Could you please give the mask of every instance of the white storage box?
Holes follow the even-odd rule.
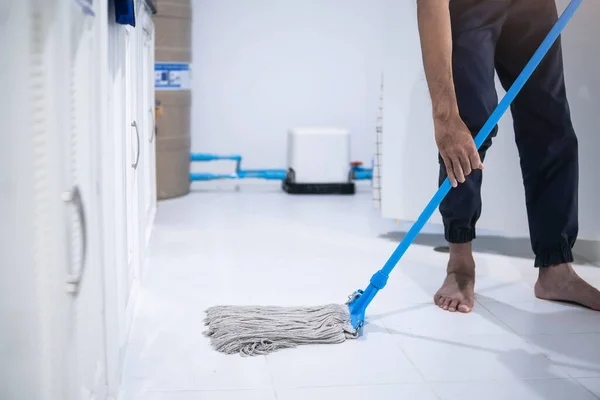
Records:
[[[288,132],[288,178],[284,183],[283,187],[288,193],[321,194],[354,194],[354,185],[350,176],[350,133],[344,129],[325,127],[303,127],[292,129]]]
[[[288,167],[295,171],[295,183],[347,183],[349,179],[350,159],[350,136],[347,130],[334,128],[320,127],[308,127],[289,130],[288,135]]]

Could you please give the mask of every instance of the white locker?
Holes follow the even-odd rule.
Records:
[[[107,398],[104,308],[104,264],[101,232],[102,214],[99,182],[101,155],[98,151],[99,140],[103,133],[99,128],[104,116],[99,113],[103,99],[101,95],[100,77],[105,73],[105,67],[98,62],[100,51],[99,19],[87,13],[78,2],[63,2],[59,3],[64,9],[62,28],[66,30],[62,56],[64,61],[62,71],[67,73],[63,87],[65,121],[62,131],[66,132],[61,159],[63,163],[64,176],[63,185],[63,199],[68,203],[67,222],[68,239],[66,245],[70,261],[69,273],[72,283],[67,289],[71,299],[69,311],[68,339],[70,387],[74,399]],[[94,12],[105,2],[96,1]]]
[[[127,154],[131,128],[127,123],[125,104],[126,92],[125,33],[123,28],[113,23],[108,25],[108,111],[107,120],[111,135],[106,135],[103,146],[104,152],[103,176],[105,225],[105,256],[111,259],[106,262],[113,267],[106,269],[107,285],[106,289],[107,319],[107,342],[113,343],[111,350],[117,354],[112,366],[112,380],[118,379],[118,365],[123,356],[126,334],[126,311],[130,293],[129,272],[130,248],[127,229],[128,225],[127,217],[128,209],[127,184],[128,172],[131,168]]]
[[[59,152],[56,85],[49,79],[56,68],[54,53],[59,47],[59,38],[53,24],[57,1],[5,1],[0,4],[0,50],[4,56],[0,85],[3,90],[0,112],[3,128],[0,132],[0,241],[0,317],[2,321],[0,336],[0,398],[8,400],[17,399],[68,399],[64,386],[66,359],[66,334],[68,303],[65,288],[68,264],[66,254],[61,246],[65,240],[59,184]]]
[[[141,219],[140,240],[144,243],[148,243],[156,211],[157,201],[155,177],[156,173],[156,154],[155,137],[156,129],[154,83],[154,26],[149,13],[140,13],[143,17],[141,23],[141,31],[140,59],[141,63],[139,71],[140,75],[139,89],[140,97],[139,111],[144,122],[143,149],[142,159],[143,165],[141,169],[143,176],[140,186],[141,208],[143,212]]]
[[[4,324],[0,333],[0,396],[1,400],[24,399],[72,400],[116,398],[127,335],[135,302],[135,283],[139,280],[155,209],[154,153],[152,136],[154,95],[152,86],[153,26],[146,6],[138,8],[137,19],[145,22],[134,29],[115,24],[107,0],[1,0],[0,5],[0,51],[5,55],[0,83],[4,93],[0,101],[0,117],[2,121],[0,157],[0,315]],[[132,124],[134,120],[139,129],[140,141]]]
[[[131,189],[136,191],[133,198],[138,214],[135,219],[138,224],[133,226],[136,241],[143,247],[148,243],[156,207],[155,175],[156,155],[154,138],[155,128],[154,105],[154,67],[153,63],[154,51],[154,26],[143,2],[139,2],[137,10],[138,19],[136,29],[131,32],[135,51],[135,65],[132,74],[132,82],[135,86],[135,101],[132,105],[135,124],[135,136],[136,142],[132,144],[138,165],[132,172],[135,181]],[[142,267],[144,263],[144,254],[137,253],[141,258],[136,260],[135,279],[142,279]]]
[[[141,150],[141,130],[137,105],[137,82],[136,78],[138,70],[137,41],[137,36],[135,30],[125,26],[125,103],[127,132],[125,146],[126,165],[131,166],[125,170],[127,179],[126,190],[127,213],[126,217],[127,245],[128,287],[132,287],[136,278],[138,277],[139,257],[136,251],[139,245],[138,231],[139,211],[139,173]]]
[[[0,83],[4,93],[0,101],[0,117],[2,121],[0,157],[0,315],[4,324],[0,333],[0,399],[97,400],[116,399],[127,336],[135,303],[135,288],[139,281],[155,210],[154,149],[152,132],[154,95],[152,82],[153,26],[148,9],[141,1],[136,17],[140,22],[135,29],[116,24],[109,0],[1,0],[0,5],[0,51],[5,55]]]
[[[151,131],[154,124],[154,110],[149,108],[149,101],[154,102],[153,80],[146,78],[149,67],[153,72],[153,64],[148,66],[147,51],[153,57],[154,48],[153,37],[153,25],[150,13],[144,2],[139,1],[136,10],[136,28],[114,24],[114,14],[111,9],[107,31],[108,52],[107,57],[108,72],[107,81],[108,114],[107,119],[111,134],[104,136],[103,172],[102,187],[106,189],[104,197],[105,229],[105,256],[111,255],[110,262],[106,262],[106,308],[107,361],[109,389],[114,397],[118,390],[129,330],[134,312],[138,286],[142,278],[142,270],[156,207],[155,161],[154,138]]]
[[[105,223],[104,242],[104,253],[107,266],[112,266],[105,269],[106,285],[107,375],[110,391],[115,393],[120,381],[120,367],[123,361],[127,334],[127,317],[126,313],[130,295],[129,274],[128,269],[129,251],[127,229],[127,171],[132,168],[128,163],[126,143],[131,127],[127,126],[125,103],[126,92],[125,81],[125,29],[114,23],[109,23],[107,29],[107,39],[108,43],[107,60],[108,68],[107,87],[108,93],[107,118],[110,135],[105,135],[103,146],[103,172],[102,187],[104,188],[103,209]],[[110,12],[108,20],[114,20],[114,15]]]

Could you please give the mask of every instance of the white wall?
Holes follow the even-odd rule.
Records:
[[[250,168],[286,168],[286,131],[293,126],[317,124],[333,125],[349,129],[352,135],[352,157],[370,163],[374,151],[376,118],[380,91],[381,0],[193,0],[193,63],[192,150],[198,152],[239,153],[244,157],[244,166]]]
[[[286,129],[296,125],[315,124],[336,124],[349,128],[352,133],[352,157],[368,162],[372,158],[375,140],[374,129],[379,95],[380,73],[385,73],[384,106],[384,145],[382,189],[382,210],[384,217],[414,221],[437,188],[438,161],[433,136],[429,97],[422,66],[414,1],[380,0],[286,0],[194,0],[192,151],[228,153],[242,153],[247,168],[285,168]],[[597,2],[586,1],[563,35],[567,82],[574,121],[581,143],[581,238],[599,241],[600,207],[593,205],[600,194],[600,182],[596,177],[598,168],[594,151],[600,148],[600,74],[595,73],[600,65],[600,50],[598,45],[600,8]],[[511,118],[508,113],[501,122],[499,133],[487,158],[483,192],[484,207],[480,228],[513,235],[527,236],[527,223],[518,157],[513,135]],[[569,1],[557,0],[561,11]],[[498,84],[498,92],[501,97],[505,93]],[[432,222],[441,222],[437,214]]]
[[[415,1],[403,2],[386,0],[384,68],[385,74],[382,197],[382,212],[385,217],[409,220],[416,219],[437,188],[438,165],[431,118],[431,107],[422,65],[416,21]],[[580,190],[580,203],[581,239],[600,240],[600,207],[597,200],[600,193],[599,164],[597,153],[600,147],[600,44],[597,39],[600,35],[600,3],[586,0],[563,34],[563,41],[567,86],[575,127],[580,140],[581,171]],[[483,194],[484,208],[479,227],[512,235],[528,236],[522,181],[509,112],[500,123],[500,129],[486,160]],[[568,0],[557,0],[560,11],[568,4]],[[432,222],[442,222],[437,212]],[[505,93],[498,84],[499,97]]]

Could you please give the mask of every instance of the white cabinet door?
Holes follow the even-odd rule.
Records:
[[[149,15],[148,17],[149,23],[147,32],[148,38],[145,51],[147,55],[146,65],[147,69],[146,83],[148,104],[148,111],[151,118],[150,135],[150,142],[148,158],[149,158],[149,169],[148,184],[150,189],[148,193],[148,206],[147,211],[150,225],[154,224],[154,218],[156,211],[157,203],[156,180],[156,133],[155,96],[155,77],[154,73],[155,53],[155,34],[154,25]],[[148,232],[152,231],[150,226]]]
[[[153,24],[144,4],[140,2],[137,15],[138,25],[131,33],[134,39],[132,49],[131,57],[135,58],[135,73],[132,77],[131,83],[135,83],[134,94],[136,98],[134,108],[137,117],[136,122],[137,129],[135,137],[137,141],[139,134],[139,156],[138,165],[135,171],[135,183],[137,212],[136,239],[138,244],[136,248],[138,257],[138,270],[136,278],[142,279],[142,270],[152,226],[156,202],[155,197],[155,145],[154,138],[155,128],[153,84],[153,68],[151,64],[153,56]]]
[[[129,288],[133,288],[139,277],[138,271],[140,259],[139,250],[139,188],[139,176],[142,148],[143,125],[138,115],[137,104],[138,97],[137,92],[138,59],[137,54],[137,35],[135,30],[125,26],[125,43],[126,47],[125,54],[126,61],[125,66],[125,97],[126,121],[125,125],[126,149],[125,153],[127,166],[126,173],[127,182],[126,187],[127,219],[127,246],[128,284]]]
[[[156,195],[155,140],[156,122],[154,112],[154,75],[153,71],[154,37],[154,29],[152,21],[144,6],[140,19],[140,36],[139,57],[140,61],[139,78],[139,110],[144,122],[143,148],[141,172],[140,193],[140,208],[142,212],[140,223],[140,242],[142,246],[141,251],[145,252],[151,231],[156,204]]]
[[[57,126],[59,105],[52,74],[56,66],[55,51],[60,48],[54,21],[58,1],[50,0],[38,1],[23,0],[0,3],[0,54],[4,55],[0,80],[3,95],[0,101],[1,138],[0,155],[0,316],[3,325],[0,334],[0,399],[23,399],[69,400],[65,388],[66,373],[65,347],[68,297],[65,291],[66,253],[62,246],[65,237],[60,184],[60,169],[58,149],[60,131]]]
[[[136,170],[137,176],[137,201],[138,213],[136,229],[137,238],[139,246],[137,249],[140,259],[140,274],[145,252],[146,241],[147,211],[147,198],[146,194],[148,190],[147,183],[149,172],[148,164],[149,142],[149,130],[150,120],[148,112],[145,85],[146,66],[144,53],[146,37],[143,27],[144,15],[144,5],[140,1],[136,16],[137,20],[137,25],[135,31],[135,39],[134,56],[136,60],[136,72],[134,77],[135,87],[134,89],[137,100],[136,106],[137,122],[140,145],[139,164]]]
[[[55,72],[65,71],[63,90],[64,118],[62,125],[64,139],[61,157],[64,171],[63,198],[65,205],[66,218],[69,283],[66,288],[70,297],[68,336],[72,399],[106,398],[106,368],[104,316],[104,282],[100,192],[98,139],[101,134],[99,123],[104,116],[98,114],[101,100],[98,77],[105,72],[105,66],[98,63],[99,52],[98,21],[91,15],[85,13],[77,2],[60,2],[60,7],[63,11],[58,25],[64,27],[63,36],[64,67]]]
[[[136,16],[138,23],[135,28],[114,23],[114,14],[110,12],[107,34],[108,46],[107,115],[109,130],[102,138],[104,178],[102,182],[105,220],[104,226],[105,230],[106,300],[107,309],[106,318],[108,374],[110,390],[113,394],[119,383],[127,336],[131,323],[138,283],[141,279],[141,268],[148,238],[148,234],[155,206],[148,198],[148,193],[154,188],[147,183],[153,180],[154,137],[151,133],[154,123],[146,88],[148,79],[146,52],[148,44],[144,28],[147,17],[142,6]]]
[[[105,37],[107,49],[105,54],[107,67],[106,86],[106,121],[107,131],[101,135],[102,163],[102,202],[105,277],[105,300],[106,310],[105,314],[107,353],[107,377],[110,394],[115,398],[120,385],[127,335],[127,308],[130,293],[128,268],[127,213],[127,176],[131,167],[128,163],[126,139],[131,134],[131,127],[127,124],[125,95],[125,69],[126,63],[125,54],[125,28],[114,22],[114,14],[110,12],[106,17]]]
[[[106,320],[107,340],[111,345],[108,350],[111,370],[110,375],[111,389],[120,378],[120,365],[124,357],[124,350],[129,320],[127,313],[131,295],[131,283],[134,274],[133,255],[135,250],[131,236],[131,207],[132,163],[131,147],[135,134],[132,130],[130,108],[127,102],[131,97],[127,96],[128,62],[126,53],[128,33],[124,27],[113,22],[108,25],[108,58],[107,109],[108,131],[102,136],[103,162],[103,201],[105,262],[106,296]]]

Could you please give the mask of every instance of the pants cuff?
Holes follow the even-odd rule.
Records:
[[[459,229],[445,229],[445,238],[448,243],[455,244],[459,244],[468,243],[474,240],[476,236],[475,228],[463,228]]]
[[[540,268],[566,263],[572,263],[574,260],[574,256],[571,247],[566,245],[564,245],[555,247],[550,250],[540,252],[536,255],[534,267]]]

